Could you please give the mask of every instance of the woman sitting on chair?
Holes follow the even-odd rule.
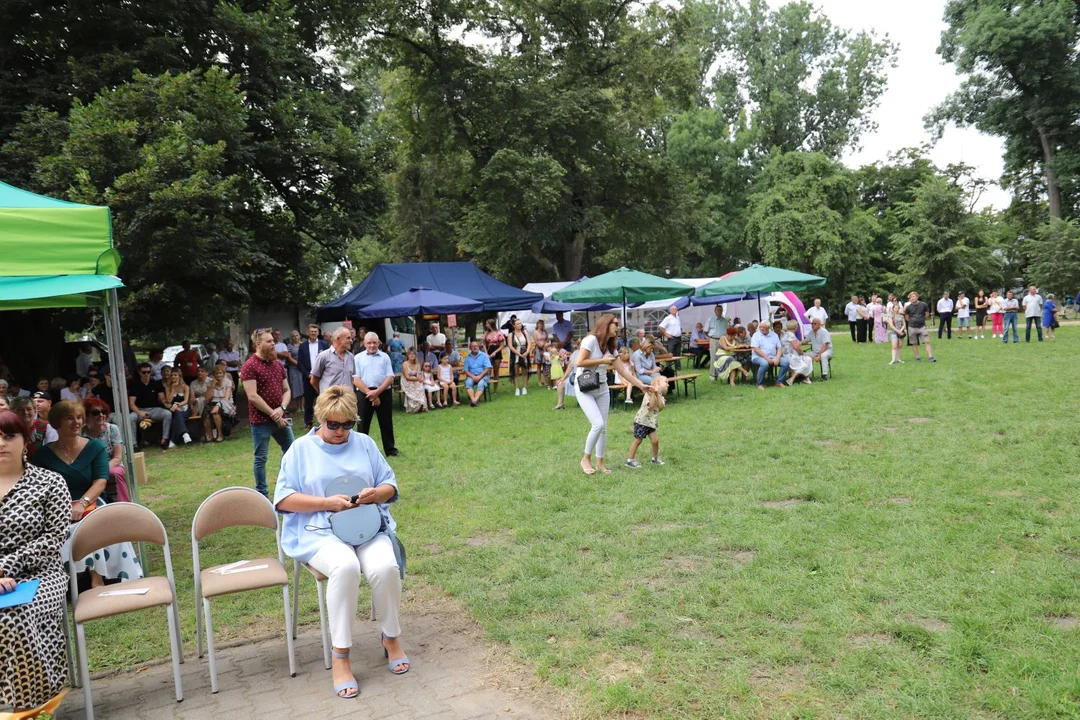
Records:
[[[284,514],[281,543],[287,555],[328,577],[326,594],[334,660],[332,669],[335,694],[348,700],[360,694],[349,661],[361,571],[367,579],[382,632],[381,640],[391,673],[402,674],[409,670],[409,661],[401,647],[399,617],[401,577],[392,534],[395,527],[387,506],[398,499],[396,477],[370,437],[352,430],[358,416],[354,389],[335,385],[319,395],[314,410],[318,428],[296,440],[283,457],[274,497],[275,508]],[[330,529],[330,514],[366,504],[378,504],[385,530],[363,545],[353,546],[338,538]],[[324,495],[328,483],[343,476],[360,476],[369,486],[351,499],[348,495]]]
[[[71,511],[70,499],[63,479],[58,474],[30,465],[26,458],[31,435],[21,417],[10,411],[0,411],[0,596],[13,592],[19,582],[40,580],[34,599],[28,603],[0,610],[0,705],[13,706],[16,712],[38,708],[62,692],[67,680],[63,611],[68,582],[61,560],[60,550],[68,527]]]

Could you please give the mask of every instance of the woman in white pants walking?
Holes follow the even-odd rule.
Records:
[[[332,667],[334,692],[343,699],[355,698],[360,692],[349,663],[361,572],[369,583],[390,673],[401,674],[409,670],[409,662],[400,644],[399,608],[401,593],[401,573],[395,549],[394,524],[387,507],[399,497],[394,473],[370,437],[352,430],[358,416],[355,392],[346,386],[332,386],[317,398],[314,411],[319,428],[297,439],[283,457],[274,497],[275,508],[283,513],[282,544],[286,553],[328,577],[326,596],[334,660]],[[338,538],[330,529],[330,514],[367,504],[378,505],[384,530],[364,544],[355,547]],[[325,496],[325,487],[333,480],[347,475],[361,477],[368,486],[356,496],[339,495]]]
[[[586,475],[593,475],[597,470],[607,475],[612,472],[603,464],[606,445],[606,427],[609,409],[610,396],[606,378],[608,364],[612,365],[625,382],[645,392],[653,392],[652,388],[638,379],[616,354],[617,338],[621,323],[614,315],[604,314],[598,320],[591,331],[581,341],[576,360],[577,369],[574,379],[576,395],[579,405],[592,425],[586,439],[581,468]],[[579,384],[582,368],[595,369],[599,376],[599,387],[591,391],[583,391]],[[594,455],[596,462],[594,467],[592,460]]]

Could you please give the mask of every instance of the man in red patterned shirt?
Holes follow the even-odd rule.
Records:
[[[277,359],[274,340],[270,329],[260,329],[253,333],[251,339],[254,352],[242,366],[240,374],[248,401],[249,420],[254,447],[254,470],[256,490],[268,497],[265,469],[271,436],[285,453],[294,440],[290,419],[285,411],[291,398],[285,369]]]

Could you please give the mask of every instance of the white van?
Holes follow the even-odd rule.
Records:
[[[353,328],[363,327],[378,334],[385,346],[393,336],[394,333],[398,333],[400,338],[407,348],[416,346],[415,321],[410,317],[400,317],[396,318],[374,319],[362,319],[353,321]],[[330,331],[331,333],[345,323],[339,322],[324,322],[319,325],[323,332]]]

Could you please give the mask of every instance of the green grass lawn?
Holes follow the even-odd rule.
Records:
[[[1080,717],[1080,528],[1076,506],[1078,452],[1075,368],[1080,349],[1080,328],[1066,327],[1054,342],[1002,346],[999,340],[934,342],[938,362],[889,367],[886,346],[852,344],[838,331],[837,377],[828,383],[764,391],[699,382],[698,400],[672,402],[660,417],[662,467],[624,468],[633,414],[614,410],[609,429],[610,477],[584,477],[577,466],[588,425],[571,400],[567,411],[553,413],[554,393],[538,390],[516,398],[506,382],[494,403],[415,416],[395,415],[401,500],[393,510],[411,558],[406,586],[434,587],[456,598],[489,633],[550,685],[570,691],[585,716],[683,717],[1022,718]],[[163,518],[170,532],[187,648],[194,647],[194,613],[190,567],[190,520],[199,501],[217,487],[251,484],[250,441],[245,431],[224,446],[149,452],[144,501]],[[120,667],[169,652],[163,613],[147,612],[89,625],[88,640],[95,668]],[[280,593],[265,591],[215,601],[218,638],[266,632],[282,627]],[[209,539],[203,551],[206,564],[255,555],[265,534],[245,530]],[[317,622],[313,586],[302,591],[305,622]],[[270,471],[275,474],[279,452],[272,446]]]

